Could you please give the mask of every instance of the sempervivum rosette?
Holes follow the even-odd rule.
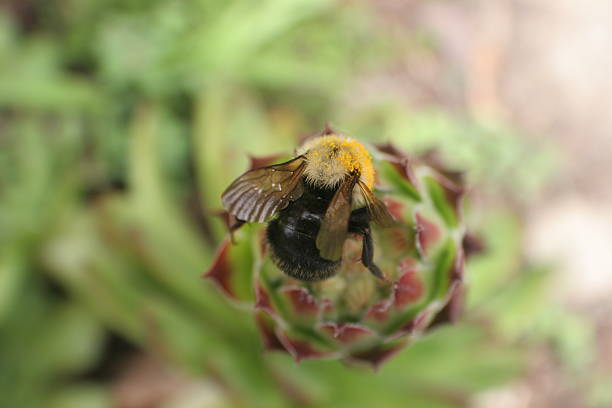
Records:
[[[465,232],[460,206],[464,188],[461,174],[445,170],[432,156],[410,158],[390,145],[369,148],[376,175],[374,193],[386,206],[397,223],[385,228],[372,224],[375,264],[382,270],[385,280],[376,278],[361,262],[363,236],[350,233],[344,244],[341,263],[337,273],[330,278],[314,282],[306,282],[289,277],[275,265],[271,257],[264,224],[248,223],[238,229],[221,244],[213,264],[205,276],[214,280],[225,294],[234,301],[251,305],[266,348],[288,352],[297,360],[308,358],[332,358],[378,365],[436,324],[454,320],[461,306],[464,257],[462,244]],[[272,163],[266,159],[259,159],[254,167]]]

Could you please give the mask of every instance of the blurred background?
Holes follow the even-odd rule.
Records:
[[[226,0],[3,0],[0,4],[0,395],[2,407],[222,408],[227,407],[412,407],[455,408],[612,407],[612,131],[612,8],[607,0],[454,0]],[[217,215],[221,190],[248,166],[248,156],[291,152],[299,138],[319,131],[327,121],[345,133],[372,142],[390,141],[414,154],[435,147],[453,167],[465,170],[471,187],[466,213],[470,229],[483,238],[486,250],[468,263],[469,294],[462,323],[435,331],[397,356],[377,372],[330,361],[307,361],[298,365],[286,354],[264,353],[249,312],[228,304],[202,276],[226,230]]]

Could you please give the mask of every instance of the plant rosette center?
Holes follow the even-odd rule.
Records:
[[[464,186],[461,174],[444,169],[431,155],[411,159],[388,144],[371,150],[376,176],[374,192],[385,205],[396,223],[389,227],[371,226],[374,249],[374,262],[380,269],[385,279],[376,278],[361,262],[363,236],[350,233],[344,244],[341,263],[336,275],[322,281],[306,282],[291,278],[281,271],[272,260],[266,239],[265,224],[249,223],[238,229],[221,244],[212,266],[205,275],[213,280],[227,297],[236,303],[251,306],[266,349],[288,352],[298,361],[308,358],[333,358],[351,362],[362,362],[377,366],[434,326],[457,319],[462,303],[464,259],[463,242],[465,229],[462,223],[461,208]],[[266,159],[257,159],[257,165],[266,164]]]

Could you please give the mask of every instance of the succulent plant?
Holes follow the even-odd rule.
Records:
[[[455,320],[461,308],[463,289],[464,247],[465,228],[462,222],[461,201],[465,190],[461,173],[446,170],[433,153],[411,158],[391,145],[368,146],[376,173],[375,195],[383,201],[396,222],[393,226],[384,228],[373,225],[374,260],[384,274],[385,280],[378,279],[365,268],[361,262],[362,236],[350,235],[344,246],[340,270],[336,275],[318,282],[305,282],[288,277],[274,264],[266,241],[265,224],[247,223],[236,230],[222,242],[211,267],[204,275],[213,280],[229,299],[252,309],[266,349],[288,352],[298,361],[309,358],[331,358],[377,366],[437,324]],[[253,159],[252,169],[269,164],[279,157]]]

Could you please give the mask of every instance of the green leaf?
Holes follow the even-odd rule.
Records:
[[[23,261],[15,251],[11,251],[8,247],[0,253],[0,327],[4,319],[14,306],[21,290],[22,282],[25,276]]]
[[[415,187],[407,179],[403,177],[393,165],[387,161],[380,161],[376,163],[381,174],[385,181],[391,184],[398,194],[417,202],[421,201],[420,195]]]
[[[46,406],[50,408],[111,408],[114,406],[111,393],[103,385],[89,384],[79,384],[77,385],[71,385],[54,391],[47,399]]]
[[[457,214],[450,204],[443,188],[436,179],[428,175],[424,180],[428,193],[436,209],[443,219],[448,227],[456,227],[458,223]]]

